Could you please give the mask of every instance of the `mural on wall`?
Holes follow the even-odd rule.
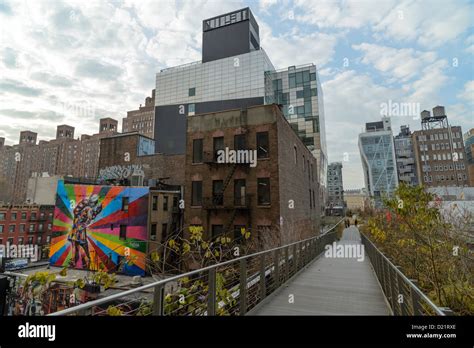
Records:
[[[99,179],[102,180],[123,179],[127,179],[133,176],[144,176],[144,171],[142,165],[130,164],[132,165],[116,165],[107,167],[99,170]]]
[[[50,264],[54,266],[93,270],[102,270],[112,272],[119,272],[132,275],[145,275],[146,242],[147,238],[148,188],[136,187],[65,184],[64,181],[59,181],[58,185],[53,227],[53,236],[50,249]],[[123,198],[128,198],[128,207],[124,202]]]

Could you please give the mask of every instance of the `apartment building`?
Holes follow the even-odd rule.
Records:
[[[153,139],[155,135],[154,133],[155,123],[155,117],[154,113],[155,105],[155,89],[153,89],[151,97],[147,97],[145,100],[145,104],[143,107],[141,104],[137,110],[127,111],[127,117],[122,119],[122,133],[133,132],[137,132],[149,138]]]
[[[187,123],[187,140],[185,174],[185,198],[186,206],[184,218],[185,235],[189,226],[202,226],[206,237],[211,239],[221,235],[226,235],[240,241],[242,228],[250,231],[259,249],[263,249],[276,244],[284,244],[319,234],[320,215],[319,186],[317,180],[317,162],[311,152],[296,134],[277,105],[265,105],[219,112],[202,114],[189,117]]]
[[[436,106],[433,110],[433,115],[428,111],[425,110],[421,112],[421,121],[422,129],[414,132],[412,136],[417,166],[417,173],[420,185],[428,187],[445,186],[469,186],[466,156],[462,134],[462,130],[460,126],[450,126],[443,106]]]

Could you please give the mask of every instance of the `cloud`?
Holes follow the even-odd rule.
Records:
[[[76,69],[76,73],[81,76],[86,77],[105,80],[114,80],[118,78],[124,72],[119,67],[114,65],[90,59],[87,59],[77,64]]]
[[[2,80],[4,81],[0,81],[0,90],[4,92],[8,92],[10,93],[17,94],[25,96],[32,97],[38,96],[42,94],[42,90],[41,89],[29,87],[24,84],[21,82],[13,80]]]
[[[472,4],[464,1],[449,2],[443,1],[417,1],[405,0],[400,3],[387,14],[384,19],[377,23],[373,28],[379,37],[387,37],[399,41],[416,41],[423,46],[433,48],[455,39],[473,24],[469,14],[473,11]]]
[[[407,81],[418,75],[423,68],[435,61],[436,57],[436,52],[425,52],[417,51],[412,48],[405,48],[399,49],[375,44],[363,43],[358,45],[352,45],[352,48],[363,53],[362,63],[372,66],[389,77],[403,82]]]
[[[12,69],[17,67],[17,53],[14,49],[7,47],[5,48],[4,48],[2,52],[3,62],[6,67]]]

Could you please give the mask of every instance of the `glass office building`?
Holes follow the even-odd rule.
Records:
[[[384,196],[391,197],[398,185],[398,179],[394,144],[389,117],[383,117],[381,122],[366,123],[366,132],[359,134],[359,148],[361,156],[366,188],[370,195],[376,208],[381,208],[383,204],[382,200]]]
[[[318,173],[322,202],[326,202],[327,192],[326,188],[327,178],[327,158],[322,91],[315,64],[293,67],[276,71],[266,52],[260,47],[259,28],[249,8],[240,10],[203,20],[203,48],[201,61],[161,70],[156,76],[155,113],[155,130],[156,152],[171,154],[180,154],[185,153],[186,118],[197,114],[244,108],[251,106],[276,103],[282,105],[283,113],[302,140],[316,158],[319,169]]]
[[[315,64],[310,64],[302,66],[292,66],[286,69],[267,72],[265,102],[269,104],[274,103],[283,105],[283,113],[295,131],[317,159],[319,171],[318,175],[322,188],[322,193],[326,195],[327,171],[327,156],[325,126],[323,100],[322,90],[316,68]],[[325,197],[321,197],[326,202]]]

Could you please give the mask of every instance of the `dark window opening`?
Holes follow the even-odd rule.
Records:
[[[193,181],[192,184],[192,200],[191,205],[194,206],[198,206],[202,205],[202,181]]]
[[[258,205],[270,205],[270,178],[258,178],[257,180],[258,190],[257,188],[258,201]]]
[[[257,158],[268,158],[269,156],[269,136],[268,132],[258,132],[257,135]]]
[[[203,157],[203,139],[194,139],[193,142],[193,163],[202,163]]]

